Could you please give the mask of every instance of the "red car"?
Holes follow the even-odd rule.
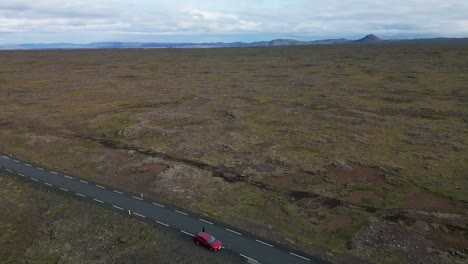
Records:
[[[213,236],[205,232],[201,232],[194,236],[194,242],[198,244],[208,248],[212,251],[219,251],[222,247],[222,243]]]

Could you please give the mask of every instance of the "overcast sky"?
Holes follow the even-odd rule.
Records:
[[[301,40],[312,40],[328,38],[343,38],[356,39],[371,33],[383,38],[468,37],[468,0],[281,0],[117,0],[0,0],[0,43],[39,43],[64,42],[85,43],[101,41],[190,42],[239,41],[247,41],[270,40],[276,38],[293,38]]]

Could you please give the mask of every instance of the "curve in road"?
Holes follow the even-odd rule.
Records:
[[[11,156],[0,153],[0,168],[10,173],[71,195],[83,199],[87,199],[101,205],[123,213],[127,213],[140,219],[157,224],[164,228],[172,228],[187,235],[192,236],[199,232],[201,226],[206,226],[207,231],[222,241],[225,249],[236,253],[253,263],[270,263],[274,264],[295,263],[330,263],[320,257],[310,256],[300,252],[294,252],[273,243],[232,228],[215,223],[210,219],[205,219],[183,210],[164,205],[124,191],[93,183],[77,177],[64,174],[17,159]]]

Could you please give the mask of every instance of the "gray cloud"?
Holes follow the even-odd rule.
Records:
[[[147,41],[159,35],[164,36],[176,35],[207,36],[235,35],[241,38],[251,38],[256,35],[294,35],[309,39],[324,37],[347,37],[373,33],[386,37],[403,36],[447,36],[464,37],[468,36],[468,1],[416,0],[371,1],[367,0],[272,0],[268,1],[254,0],[221,1],[195,0],[177,1],[147,0],[133,1],[117,0],[83,1],[35,0],[17,0],[10,2],[0,2],[0,32],[4,33],[2,41],[14,42],[23,39],[29,39],[33,36],[39,41],[66,41],[74,34],[75,38],[83,36],[83,41],[93,41],[118,37],[129,37],[147,35]]]

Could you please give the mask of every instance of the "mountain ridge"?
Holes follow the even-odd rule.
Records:
[[[383,43],[391,43],[405,41],[410,41],[414,42],[423,41],[463,40],[468,40],[467,38],[439,38],[415,39],[382,40],[372,33],[358,40],[351,40],[343,38],[333,39],[326,39],[310,41],[302,41],[293,39],[281,38],[275,39],[268,41],[246,42],[201,42],[203,43],[185,42],[180,43],[174,42],[119,42],[115,41],[99,42],[95,42],[84,44],[68,43],[64,42],[56,43],[33,43],[11,44],[0,44],[0,50],[33,50],[56,49],[101,49],[124,48],[212,48],[235,47],[263,47],[286,46],[313,45],[347,44],[360,44]]]

